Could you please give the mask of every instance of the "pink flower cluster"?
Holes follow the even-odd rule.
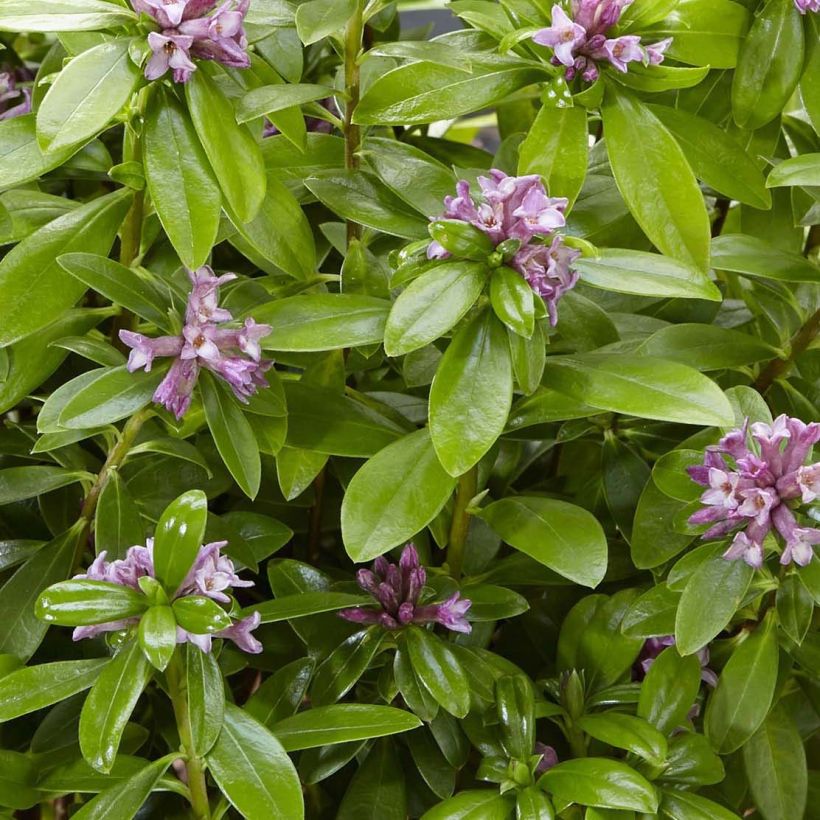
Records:
[[[188,271],[192,286],[188,301],[182,335],[151,338],[132,331],[120,330],[120,338],[131,350],[127,367],[132,372],[141,368],[150,371],[155,357],[175,357],[175,361],[152,397],[155,402],[163,405],[179,419],[188,411],[201,366],[209,369],[226,382],[239,400],[245,403],[257,390],[269,386],[263,374],[272,366],[272,361],[262,361],[260,341],[272,331],[269,325],[257,324],[250,318],[246,319],[243,327],[236,329],[220,327],[221,323],[233,321],[230,311],[218,306],[219,287],[237,277],[233,272],[216,277],[210,267],[204,266],[195,271]]]
[[[659,655],[667,648],[676,644],[674,635],[648,638],[645,642],[633,669],[633,680],[643,680]],[[709,647],[703,647],[696,654],[701,665],[701,681],[712,687],[716,686],[718,678],[717,674],[709,667],[710,657]]]
[[[585,82],[593,82],[599,77],[599,64],[606,62],[622,73],[627,72],[629,62],[639,62],[645,65],[656,65],[663,62],[665,52],[671,43],[671,38],[644,47],[638,35],[628,35],[611,38],[607,36],[611,28],[617,24],[625,7],[631,4],[632,0],[572,0],[570,18],[560,5],[553,5],[551,26],[538,31],[533,37],[533,42],[553,49],[553,64],[566,66],[565,78],[570,82],[578,74]]]
[[[808,12],[820,12],[820,0],[794,0],[796,8],[801,14],[805,14]]]
[[[204,596],[223,603],[230,603],[231,599],[225,592],[232,588],[254,586],[253,582],[240,579],[231,560],[219,552],[228,542],[222,541],[203,545],[186,577],[174,594],[174,599],[193,595]],[[118,559],[110,562],[106,560],[106,552],[102,551],[84,574],[78,575],[74,578],[105,581],[140,591],[139,579],[143,577],[154,577],[153,550],[153,539],[148,539],[145,546],[133,546],[129,548],[124,559]],[[210,652],[213,637],[231,640],[242,650],[251,653],[262,652],[262,645],[251,633],[259,624],[262,618],[257,611],[251,615],[214,634],[194,634],[177,626],[177,643],[191,642],[206,652]],[[123,620],[74,628],[73,640],[93,637],[105,633],[125,629],[139,621],[138,616]]]
[[[389,563],[382,555],[374,561],[373,571],[363,568],[357,572],[357,581],[360,587],[371,595],[380,606],[376,609],[362,606],[341,610],[339,616],[354,623],[377,624],[389,630],[395,630],[412,623],[419,624],[438,623],[453,631],[467,633],[471,632],[471,625],[466,619],[466,614],[471,605],[471,600],[462,599],[457,592],[443,602],[419,606],[418,601],[426,580],[426,570],[420,565],[417,551],[412,543],[405,546],[398,564]]]
[[[20,87],[18,83],[21,78],[26,79],[26,69],[13,70],[0,72],[0,121],[9,119],[29,113],[31,109],[31,90],[27,87]]]
[[[804,567],[813,557],[813,545],[820,543],[820,528],[799,526],[795,514],[801,505],[813,502],[820,496],[820,463],[804,464],[814,444],[820,441],[820,423],[806,423],[782,414],[772,424],[756,423],[751,425],[751,447],[746,425],[722,438],[718,445],[707,449],[703,465],[688,468],[691,479],[707,488],[700,498],[706,506],[690,517],[689,522],[694,525],[711,524],[702,537],[706,539],[720,538],[737,529],[732,542],[724,557],[728,559],[743,558],[751,567],[760,568],[764,560],[763,539],[773,530],[786,542],[779,562],[785,565],[793,562]]]
[[[217,0],[131,0],[135,11],[149,15],[160,26],[161,32],[151,32],[148,36],[148,43],[153,53],[145,68],[145,78],[154,81],[171,69],[175,82],[186,82],[197,68],[191,57],[217,61],[228,67],[247,68],[251,63],[246,51],[248,44],[243,25],[251,0],[227,0],[214,11]]]
[[[564,293],[575,286],[579,275],[570,266],[581,253],[566,246],[561,236],[553,234],[555,230],[565,225],[564,213],[568,199],[549,197],[539,175],[511,176],[493,168],[487,177],[478,177],[481,194],[477,202],[472,198],[469,183],[463,179],[457,183],[457,195],[445,197],[445,213],[436,219],[458,220],[469,223],[483,232],[497,245],[508,240],[518,240],[519,246],[510,263],[525,279],[534,291],[545,300],[552,325],[557,324],[557,304]],[[450,255],[438,242],[432,241],[427,250],[428,258],[445,258]]]

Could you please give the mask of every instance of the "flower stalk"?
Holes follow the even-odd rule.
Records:
[[[477,488],[477,468],[475,466],[460,477],[457,488],[456,499],[448,542],[447,559],[452,577],[458,580],[462,573],[470,521],[470,514],[467,509],[471,500],[476,494]]]

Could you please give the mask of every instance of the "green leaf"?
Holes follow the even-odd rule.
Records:
[[[174,615],[180,627],[192,633],[202,635],[213,634],[229,627],[232,623],[230,615],[213,599],[205,596],[197,595],[187,595],[173,601],[172,607]]]
[[[257,495],[261,481],[261,463],[258,446],[251,427],[234,398],[223,385],[206,373],[200,375],[200,385],[206,420],[221,458],[241,489],[248,497],[253,498]]]
[[[314,668],[315,662],[310,658],[301,658],[280,668],[264,681],[245,705],[245,709],[255,718],[269,727],[294,714],[302,703]]]
[[[12,808],[31,809],[42,797],[33,787],[37,774],[37,770],[33,760],[28,756],[18,752],[7,750],[0,750],[0,805]],[[15,816],[9,812],[6,817]]]
[[[272,325],[272,333],[262,341],[266,350],[297,352],[310,352],[355,347],[381,342],[390,306],[388,301],[370,296],[354,294],[317,294],[290,297],[266,304],[254,310],[255,320]]]
[[[719,783],[724,779],[726,772],[720,757],[712,749],[707,739],[702,735],[689,732],[678,732],[670,740],[666,766],[662,780],[688,785],[706,785]]]
[[[362,762],[351,779],[340,804],[337,820],[405,820],[407,813],[407,800],[404,774],[400,759],[397,754],[395,744],[389,741],[382,741],[375,744]]]
[[[694,654],[682,657],[675,646],[665,648],[653,662],[641,685],[637,714],[655,726],[665,736],[684,723],[700,689],[701,677],[701,668],[700,659]]]
[[[549,357],[546,364],[546,372],[552,386],[559,390],[604,410],[660,420],[708,426],[732,426],[735,417],[725,395],[715,383],[695,370],[679,363],[647,357],[637,357],[620,354],[591,354],[574,356]]]
[[[202,545],[207,521],[208,508],[206,494],[199,490],[191,490],[181,495],[165,508],[157,524],[154,539],[153,560],[156,578],[161,581],[170,595],[174,594],[188,573]]]
[[[155,391],[165,374],[163,369],[155,369],[148,373],[142,371],[130,373],[123,365],[115,368],[102,368],[96,371],[86,384],[68,400],[59,415],[59,426],[71,429],[84,429],[112,423],[131,416],[150,402]]]
[[[139,624],[138,639],[145,656],[154,668],[164,671],[170,661],[176,646],[176,634],[177,626],[173,611],[169,605],[151,606],[143,615]]]
[[[670,820],[740,820],[738,815],[717,803],[701,796],[688,791],[676,790],[664,790],[660,810],[662,815]]]
[[[557,107],[545,104],[540,109],[526,137],[519,147],[518,174],[537,174],[543,177],[550,195],[569,198],[569,209],[579,194],[586,176],[588,159],[588,135],[587,112],[583,107]]]
[[[14,655],[23,660],[30,658],[43,640],[49,626],[35,616],[35,603],[40,593],[50,585],[63,580],[71,571],[80,533],[74,528],[54,539],[39,550],[20,567],[4,584],[0,592],[0,652]]]
[[[307,103],[336,95],[336,90],[327,86],[306,83],[304,84],[296,83],[294,84],[275,84],[262,86],[252,90],[243,97],[237,108],[236,118],[238,122],[243,123],[248,122],[260,117],[295,106],[300,106]]]
[[[58,266],[57,258],[63,254],[78,251],[107,254],[116,236],[117,231],[130,205],[131,191],[121,190],[85,204],[52,221],[19,243],[0,261],[0,301],[4,306],[3,324],[0,330],[0,346],[6,346],[39,330],[52,322],[81,297],[86,288]]]
[[[102,255],[87,253],[71,253],[62,255],[57,259],[60,267],[80,282],[98,292],[111,301],[134,313],[163,330],[170,331],[168,323],[168,312],[170,305],[154,285],[134,271]]]
[[[326,612],[336,611],[343,608],[373,603],[373,599],[366,596],[347,593],[319,591],[287,596],[252,606],[247,609],[248,614],[255,611],[260,613],[262,623],[278,622]]]
[[[62,487],[91,478],[91,474],[80,471],[72,471],[62,467],[48,466],[28,466],[24,467],[12,467],[0,470],[0,505],[10,504],[15,502],[51,492]]]
[[[304,45],[310,45],[330,35],[336,35],[341,38],[344,33],[345,25],[354,12],[355,6],[355,0],[311,0],[298,6],[295,17],[296,28],[300,39]]]
[[[143,804],[148,798],[174,759],[175,755],[168,755],[147,765],[136,773],[113,786],[101,792],[94,798],[80,807],[73,817],[82,820],[132,820],[138,813]]]
[[[60,661],[21,668],[0,678],[0,721],[5,722],[41,709],[66,699],[88,688],[93,684],[108,661],[107,657],[92,660]]]
[[[266,189],[266,178],[263,159],[259,146],[247,127],[236,123],[232,103],[222,92],[215,79],[209,76],[204,66],[200,66],[185,85],[185,90],[188,107],[196,132],[224,195],[226,203],[242,222],[251,222],[259,211],[264,200]]]
[[[363,465],[350,481],[342,502],[341,521],[343,539],[348,555],[356,562],[368,561],[403,543],[423,528],[438,515],[451,495],[456,481],[440,467],[427,429],[417,431],[388,446]]]
[[[365,457],[371,456],[406,433],[405,429],[367,405],[334,389],[318,387],[308,383],[287,381],[285,385],[289,415],[287,442],[289,446],[321,452],[330,455]]]
[[[499,795],[496,789],[485,790],[465,790],[438,804],[423,814],[421,820],[507,820],[511,815],[512,807],[506,795]]]
[[[637,568],[647,569],[656,567],[678,554],[691,542],[692,537],[674,532],[674,521],[686,505],[669,497],[658,488],[651,478],[647,483],[638,501],[633,523],[632,538],[630,543],[632,560]]]
[[[281,181],[276,171],[268,171],[265,197],[252,221],[243,221],[226,202],[226,208],[231,220],[243,238],[264,258],[297,279],[306,280],[316,274],[316,254],[314,240],[310,225],[295,197]],[[271,225],[277,225],[277,230],[271,231]]]
[[[441,361],[431,386],[429,409],[431,438],[440,463],[451,476],[458,476],[466,472],[484,456],[505,429],[511,405],[513,382],[510,351],[503,325],[488,311],[473,319],[455,335]]]
[[[107,126],[112,119],[129,100],[141,76],[140,68],[131,60],[129,51],[134,41],[129,38],[117,38],[93,47],[72,59],[49,88],[37,111],[36,125],[38,142],[43,150],[56,151],[85,143]]]
[[[777,613],[780,625],[788,636],[798,644],[802,643],[811,625],[814,607],[814,602],[812,594],[797,574],[790,574],[783,579],[777,591],[776,600]]]
[[[568,804],[573,802],[588,806],[645,812],[652,814],[657,811],[658,798],[653,786],[632,768],[621,761],[590,757],[561,762],[544,774],[539,781],[539,785],[554,796],[557,802]]]
[[[629,209],[648,237],[664,254],[705,272],[709,267],[710,222],[699,186],[683,152],[674,138],[648,107],[630,95],[610,87],[607,91],[602,113],[608,153],[617,185]],[[641,133],[641,142],[636,143],[634,133]]]
[[[733,68],[737,61],[740,47],[749,29],[750,13],[743,5],[732,0],[680,0],[666,18],[644,34],[653,39],[673,38],[668,54],[681,62],[717,68]]]
[[[137,641],[133,641],[122,648],[103,670],[84,703],[80,717],[79,730],[80,747],[84,758],[97,771],[108,773],[113,766],[123,731],[142,692],[150,679],[152,671]]]
[[[472,622],[494,621],[513,617],[529,610],[529,604],[525,598],[512,590],[499,586],[487,584],[469,585],[462,586],[462,595],[472,601],[467,617]]]
[[[536,323],[532,337],[528,339],[513,332],[508,328],[507,333],[510,347],[513,370],[518,387],[527,397],[534,394],[539,388],[545,364],[546,354],[545,332],[541,325]],[[514,407],[511,416],[508,420],[508,429],[512,428],[514,424],[522,420],[521,414]]]
[[[816,283],[820,275],[820,269],[804,257],[780,249],[757,237],[738,234],[725,234],[714,239],[712,243],[712,264],[716,269],[730,271],[755,278],[759,277],[776,281],[797,283],[804,282]]]
[[[272,726],[272,730],[286,751],[290,752],[336,744],[362,740],[406,732],[421,726],[421,721],[414,715],[406,711],[388,706],[350,703],[318,706],[279,721]]]
[[[769,0],[757,15],[741,48],[732,84],[732,108],[734,119],[738,126],[750,130],[759,129],[778,116],[786,105],[799,82],[803,67],[804,49],[802,19],[792,0]]]
[[[493,272],[490,282],[490,294],[492,307],[495,314],[507,327],[515,333],[526,338],[531,338],[534,332],[535,320],[535,311],[534,292],[524,278],[516,271],[506,266],[502,266]]]
[[[278,740],[269,730],[241,709],[232,704],[226,704],[224,723],[218,741],[207,757],[208,767],[222,792],[236,809],[248,820],[269,820],[274,817],[286,817],[290,820],[302,820],[304,813],[301,785],[293,764]]]
[[[658,254],[608,248],[602,250],[597,257],[580,257],[573,265],[579,271],[583,282],[594,287],[617,292],[648,296],[694,298],[721,301],[721,293],[705,274],[693,267]]]
[[[529,679],[524,675],[504,675],[496,681],[496,704],[502,745],[510,757],[525,760],[533,753],[535,741],[535,711],[533,687]]]
[[[792,716],[783,704],[778,704],[760,728],[744,746],[743,757],[746,773],[754,802],[765,820],[789,820],[804,816],[807,799],[807,772],[806,755],[801,738]]]
[[[421,684],[445,710],[456,717],[462,718],[468,713],[470,706],[470,687],[465,673],[447,644],[439,638],[424,629],[412,625],[403,632],[413,670]]]
[[[319,706],[333,704],[346,694],[358,681],[368,668],[378,653],[386,635],[380,626],[373,626],[353,634],[339,645],[317,668],[312,683],[310,693],[311,702]]]
[[[164,230],[180,259],[187,268],[196,269],[205,263],[216,240],[222,201],[219,185],[197,136],[189,117],[175,96],[163,90],[151,98],[146,115],[143,135],[145,176],[151,199]]]
[[[481,516],[503,540],[553,570],[579,584],[593,588],[601,582],[606,572],[607,560],[607,545],[603,530],[595,517],[583,508],[552,498],[519,496],[505,498],[491,504],[481,511]]]
[[[782,161],[772,169],[766,180],[767,188],[786,186],[820,186],[820,153],[810,153]]]
[[[766,189],[767,184],[757,164],[734,137],[705,118],[678,108],[651,104],[650,110],[674,136],[697,177],[716,190],[731,199],[738,200],[753,207],[764,209],[771,207],[771,195]]]
[[[682,323],[662,328],[647,339],[638,349],[638,353],[672,361],[676,361],[706,371],[738,367],[779,357],[777,349],[758,338],[747,333],[717,326],[698,323]]]
[[[0,11],[0,31],[23,32],[33,32],[88,31],[110,28],[134,22],[135,14],[128,8],[100,0],[5,0]]]
[[[427,237],[427,220],[398,197],[377,178],[362,171],[340,171],[329,170],[316,173],[303,181],[307,188],[324,204],[340,217],[395,236],[411,239]]]
[[[455,118],[489,106],[521,88],[544,79],[544,70],[515,59],[497,57],[473,61],[473,74],[465,74],[463,70],[421,61],[398,67],[377,78],[367,89],[355,111],[354,122],[364,125],[411,125]]]
[[[222,673],[212,652],[204,652],[190,642],[186,644],[185,680],[188,703],[188,718],[194,750],[199,755],[206,755],[217,741],[223,724],[225,705],[225,694]]]
[[[487,269],[481,262],[453,261],[436,266],[413,281],[400,295],[391,308],[384,331],[385,352],[390,356],[399,356],[421,348],[444,335],[456,325],[473,305],[480,294],[486,281]]]
[[[674,632],[674,626],[677,607],[680,598],[680,594],[668,588],[667,584],[660,584],[648,590],[633,602],[622,624],[622,630],[625,635],[645,638],[668,635]]]
[[[614,436],[607,436],[604,441],[602,464],[602,487],[607,506],[618,528],[627,540],[631,542],[635,508],[650,475],[649,468],[641,455],[630,446]]]
[[[64,581],[52,585],[39,596],[35,609],[36,615],[47,623],[68,626],[74,626],[107,623],[139,615],[149,606],[146,597],[132,588],[111,582],[81,578]]]
[[[3,180],[3,187],[23,184],[34,180],[65,162],[80,146],[75,146],[46,154],[42,152],[37,141],[35,115],[32,113],[0,121],[0,176]]]
[[[687,655],[694,653],[710,642],[731,620],[749,588],[754,570],[741,560],[728,560],[719,555],[702,563],[691,576],[683,592],[677,613],[675,633],[678,648],[682,654]]]
[[[128,547],[145,543],[145,532],[141,516],[135,502],[121,476],[119,471],[113,471],[106,480],[99,498],[95,517],[94,540],[97,553],[103,550],[107,551],[109,560],[123,558]]]
[[[667,744],[665,736],[649,722],[641,718],[626,714],[612,712],[604,714],[588,714],[580,718],[578,725],[583,731],[592,737],[616,748],[623,749],[633,753],[655,765],[662,765],[667,755]]]
[[[516,817],[531,820],[555,820],[555,811],[546,794],[534,786],[529,786],[517,792]],[[588,816],[586,820],[595,820]]]
[[[773,699],[778,672],[778,647],[774,620],[770,615],[741,643],[736,647],[722,671],[716,687],[709,698],[704,719],[704,732],[715,750],[721,754],[728,754],[738,750],[757,730],[765,719]]]

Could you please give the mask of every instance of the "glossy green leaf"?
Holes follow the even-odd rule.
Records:
[[[557,499],[519,496],[501,499],[484,508],[480,515],[503,540],[553,570],[579,584],[593,588],[601,582],[606,571],[607,559],[607,545],[603,530],[593,515],[582,508]]]
[[[106,549],[108,559],[123,558],[128,547],[143,544],[145,539],[145,531],[142,519],[135,501],[123,480],[119,472],[113,472],[108,478],[99,497],[95,518],[94,536],[97,553]]]
[[[459,476],[476,464],[495,442],[505,428],[511,404],[513,381],[509,346],[503,326],[492,313],[486,312],[474,318],[457,333],[444,355],[432,383],[430,394],[430,435],[439,461],[450,475]]]
[[[638,715],[657,727],[663,735],[667,735],[685,722],[699,692],[701,680],[701,668],[700,659],[695,655],[681,656],[674,645],[663,650],[653,662],[642,683],[637,711]]]
[[[671,820],[738,820],[738,815],[715,802],[692,792],[679,790],[664,790],[660,809],[662,816]]]
[[[719,555],[708,560],[695,570],[684,589],[677,614],[675,633],[679,650],[686,655],[696,652],[712,640],[730,621],[746,593],[752,578],[753,569],[740,560],[728,560]]]
[[[3,8],[0,12],[0,31],[29,32],[91,31],[114,27],[133,22],[134,13],[128,8],[100,0],[4,0]]]
[[[386,447],[364,465],[349,482],[342,504],[341,517],[342,534],[346,550],[354,561],[359,562],[370,560],[404,542],[427,525],[440,512],[454,489],[455,481],[439,464],[427,430],[419,430]]]
[[[151,98],[146,115],[143,135],[145,176],[152,203],[167,235],[184,265],[195,270],[205,263],[216,240],[222,201],[219,185],[187,114],[175,97],[167,93],[158,93]]]
[[[767,187],[796,186],[820,186],[820,153],[809,153],[782,161],[772,169],[767,178],[766,183]]]
[[[129,55],[132,39],[118,38],[90,48],[70,61],[50,87],[38,109],[36,122],[38,142],[43,150],[56,151],[86,142],[104,128],[128,101],[142,74]]]
[[[37,616],[48,623],[66,626],[73,626],[106,623],[129,618],[140,614],[149,606],[146,597],[132,588],[107,581],[83,579],[73,579],[53,584],[39,596],[35,609]]]
[[[511,758],[527,759],[534,749],[535,739],[535,711],[533,687],[526,675],[504,675],[496,681],[496,704],[502,745]]]
[[[304,811],[301,787],[295,768],[277,738],[261,724],[240,708],[232,704],[226,704],[224,724],[218,740],[207,758],[209,769],[221,791],[238,811],[249,820],[268,820],[273,817],[284,817],[302,820]]]
[[[200,755],[206,755],[218,740],[223,723],[225,704],[225,694],[222,673],[212,652],[204,652],[189,641],[186,645],[185,662],[185,684],[188,702],[188,718],[194,750]]]
[[[407,813],[407,799],[404,775],[395,745],[389,741],[381,741],[374,745],[351,779],[340,804],[337,820],[400,820],[404,820]]]
[[[481,262],[453,261],[436,266],[413,281],[401,294],[391,308],[384,331],[385,352],[390,356],[399,356],[419,349],[441,337],[454,327],[473,305],[480,294],[486,281],[487,269]]]
[[[490,295],[492,307],[495,314],[509,329],[521,336],[529,338],[533,335],[535,323],[535,298],[533,290],[520,274],[507,266],[502,266],[493,273],[490,282]]]
[[[87,203],[52,221],[19,243],[0,261],[0,300],[5,305],[3,326],[0,330],[0,346],[6,346],[39,330],[52,322],[81,297],[86,288],[62,269],[56,259],[63,254],[78,251],[106,254],[112,245],[121,222],[130,206],[131,192],[121,190]]]
[[[263,160],[259,146],[246,126],[237,124],[234,115],[233,104],[223,93],[213,77],[209,76],[204,67],[200,67],[185,85],[185,90],[188,107],[196,132],[222,190],[227,204],[242,222],[252,221],[262,206],[266,190],[266,179]]]
[[[170,661],[176,646],[176,634],[177,626],[173,611],[170,606],[151,606],[142,616],[139,625],[138,637],[140,645],[146,657],[153,667],[161,671],[165,669]]]
[[[607,92],[602,112],[607,148],[614,176],[625,202],[645,233],[664,254],[705,272],[709,267],[710,224],[701,193],[694,175],[678,143],[652,111],[637,99],[621,91],[616,93],[610,88]],[[639,144],[633,139],[636,131],[643,135]]]
[[[153,559],[156,578],[162,582],[169,593],[173,595],[189,571],[203,543],[208,512],[207,499],[204,493],[198,490],[191,490],[178,497],[164,511],[157,524],[154,537]]]
[[[358,681],[368,668],[378,653],[385,636],[383,630],[377,626],[373,626],[354,634],[340,644],[317,668],[312,681],[310,692],[311,701],[318,706],[333,704],[347,693]]]
[[[347,20],[353,13],[355,7],[354,0],[310,0],[298,7],[295,17],[296,28],[300,39],[306,46],[314,43],[329,35],[342,36]]]
[[[714,239],[712,243],[712,264],[716,269],[731,271],[747,276],[785,282],[817,282],[820,278],[820,269],[802,256],[784,251],[757,237],[737,234],[725,234]]]
[[[122,648],[103,670],[85,701],[80,717],[79,730],[80,747],[85,760],[96,770],[105,773],[110,771],[114,763],[124,729],[138,700],[151,676],[151,668],[138,643],[133,641]]]
[[[12,503],[37,496],[77,482],[89,479],[89,474],[79,471],[68,470],[62,467],[44,466],[25,466],[23,467],[12,467],[0,470],[0,505]]]
[[[794,641],[799,644],[803,641],[811,625],[814,607],[814,602],[812,593],[797,574],[792,574],[783,579],[777,591],[776,600],[776,605],[779,622],[786,634]]]
[[[221,458],[244,493],[251,498],[256,497],[261,481],[261,465],[258,446],[251,427],[234,398],[223,385],[214,379],[207,372],[200,375],[200,383],[206,420]]]
[[[450,649],[445,642],[425,630],[412,625],[404,633],[408,652],[412,667],[420,683],[445,710],[456,717],[464,717],[470,709],[469,683],[465,673]]]
[[[802,73],[804,54],[802,18],[791,0],[769,0],[755,18],[747,37],[743,42],[733,80],[732,91],[732,108],[734,119],[738,126],[751,130],[759,129],[779,115],[794,91]]]
[[[512,809],[511,803],[506,796],[500,795],[496,789],[484,789],[480,790],[465,790],[440,803],[426,812],[420,820],[507,820],[510,816]]]
[[[304,699],[315,664],[312,658],[302,658],[281,667],[265,680],[243,707],[259,721],[270,727],[291,716],[295,713]]]
[[[338,592],[308,592],[298,595],[290,595],[250,607],[248,611],[255,611],[260,613],[262,623],[277,622],[326,612],[330,612],[345,608],[364,604],[373,603],[373,599],[362,595]]]
[[[625,749],[656,765],[660,765],[664,762],[667,751],[667,744],[665,736],[649,722],[639,717],[614,712],[606,714],[591,714],[583,716],[579,721],[579,727],[593,738],[620,749]]]
[[[262,86],[254,89],[244,96],[237,108],[237,121],[241,123],[247,122],[274,112],[294,106],[298,106],[334,95],[335,90],[326,86],[307,83],[277,84]]]
[[[716,687],[709,700],[704,717],[704,732],[715,750],[722,754],[728,754],[737,750],[752,736],[766,718],[774,695],[778,672],[778,649],[775,624],[772,618],[768,617],[735,649],[722,671]]]
[[[66,699],[92,686],[107,662],[106,658],[88,660],[60,661],[21,668],[0,678],[0,721],[4,722],[25,715]]]
[[[174,615],[180,627],[192,633],[202,635],[213,634],[229,627],[232,622],[229,614],[213,599],[205,596],[197,595],[188,595],[174,600],[172,606]]]

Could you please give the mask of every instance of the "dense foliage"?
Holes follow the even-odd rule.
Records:
[[[795,820],[820,817],[820,558],[820,137],[820,1],[802,0],[453,0],[446,34],[410,26],[406,12],[430,4],[349,0],[0,0],[0,808],[0,817],[405,820],[640,820]]]

